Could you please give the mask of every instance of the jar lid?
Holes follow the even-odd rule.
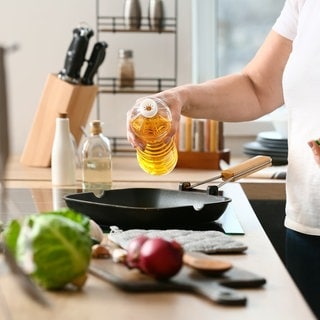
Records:
[[[128,49],[119,49],[119,57],[122,58],[132,58],[133,56],[133,51]]]

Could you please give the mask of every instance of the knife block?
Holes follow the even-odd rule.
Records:
[[[51,167],[51,152],[55,131],[55,121],[59,113],[67,113],[70,121],[70,130],[74,137],[77,144],[80,142],[82,134],[81,127],[86,125],[89,116],[99,87],[92,85],[87,86],[78,84],[72,84],[60,79],[57,75],[49,74],[42,93],[29,135],[20,160],[22,164],[35,167]]]

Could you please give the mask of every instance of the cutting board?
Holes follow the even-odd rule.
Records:
[[[201,273],[191,268],[184,266],[178,274],[170,279],[165,281],[159,281],[142,273],[136,269],[129,269],[125,266],[119,263],[115,263],[110,259],[92,259],[90,267],[90,273],[126,291],[133,292],[179,291],[190,292],[201,296],[215,303],[226,305],[246,305],[247,297],[240,291],[234,289],[237,288],[257,288],[262,286],[266,283],[266,279],[260,276],[245,270],[234,267],[221,275],[215,276]]]

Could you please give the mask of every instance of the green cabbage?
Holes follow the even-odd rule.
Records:
[[[8,247],[24,270],[31,275],[33,279],[39,283],[42,287],[52,290],[61,289],[68,284],[80,278],[85,276],[90,262],[91,255],[90,220],[86,217],[71,210],[67,209],[59,212],[51,212],[26,216],[21,223],[13,219],[4,231],[4,239]]]

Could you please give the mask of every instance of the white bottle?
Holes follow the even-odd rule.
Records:
[[[102,124],[99,120],[95,120],[90,123],[91,129],[91,134],[87,138],[83,144],[81,155],[82,163],[82,180],[83,188],[87,191],[92,191],[98,193],[100,193],[105,190],[111,189],[112,183],[112,157],[109,139],[102,134]]]
[[[68,118],[66,113],[60,113],[58,118],[56,118],[56,126],[55,133],[52,150],[51,161],[51,166],[52,184],[55,186],[68,186],[76,184],[76,165],[74,147],[71,137],[69,122],[69,118]]]

